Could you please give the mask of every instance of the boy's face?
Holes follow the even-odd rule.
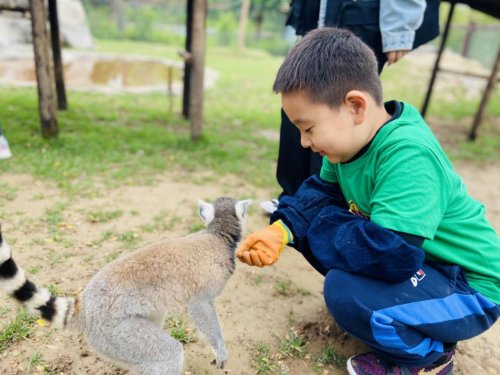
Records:
[[[302,147],[309,148],[327,158],[331,163],[336,163],[349,161],[362,148],[363,144],[361,140],[360,127],[356,125],[355,117],[353,112],[348,104],[343,104],[337,109],[333,109],[326,104],[322,103],[313,103],[307,94],[300,92],[282,94],[282,107],[290,120],[300,131]]]

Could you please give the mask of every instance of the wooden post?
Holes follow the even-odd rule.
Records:
[[[51,37],[55,82],[57,95],[58,109],[63,110],[67,110],[67,101],[65,89],[64,77],[60,43],[60,38],[57,7],[57,0],[48,0],[49,14]]]
[[[169,113],[172,113],[173,107],[173,96],[174,98],[173,89],[173,66],[169,65],[167,71],[167,92],[169,100]]]
[[[433,69],[427,92],[422,106],[421,113],[422,117],[425,117],[430,101],[430,99],[433,88],[437,75],[439,69],[439,65],[447,40],[451,23],[452,18],[456,3],[454,1],[450,3],[450,7],[445,26],[445,30],[444,30],[436,60]]]
[[[470,21],[467,26],[466,33],[461,53],[463,57],[468,57],[469,52],[471,43],[473,38],[473,36],[476,30],[476,24],[472,21]]]
[[[47,19],[43,0],[30,0],[30,6],[32,25],[32,30],[35,60],[35,67],[37,79],[37,83],[39,102],[39,110],[41,121],[41,132],[43,137],[47,138],[56,137],[58,134],[58,129],[56,113],[55,99],[51,80],[50,67],[49,45],[46,27]]]
[[[191,81],[191,59],[184,58],[184,67],[183,86],[183,90],[182,113],[185,119],[189,119],[189,104]],[[185,47],[185,52],[191,55],[192,49],[192,39],[193,17],[193,4],[194,0],[187,0],[186,34]]]
[[[191,62],[191,79],[189,105],[189,110],[191,139],[195,140],[199,138],[202,132],[203,112],[204,78],[205,52],[205,30],[206,22],[207,0],[194,0],[193,7],[192,49],[191,53],[192,57]]]
[[[500,51],[499,51],[495,62],[484,93],[478,110],[476,113],[471,130],[468,137],[468,140],[473,141],[477,138],[477,131],[481,122],[483,115],[489,101],[491,93],[494,89],[495,85],[497,81],[498,74],[500,61]]]

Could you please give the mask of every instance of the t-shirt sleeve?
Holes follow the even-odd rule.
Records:
[[[330,163],[326,157],[323,157],[321,170],[320,171],[320,178],[324,180],[331,183],[338,183],[338,181],[337,172],[335,167],[334,164]]]
[[[447,175],[444,163],[429,147],[415,143],[405,142],[389,147],[383,154],[378,163],[374,189],[371,201],[371,220],[376,223],[386,228],[423,237],[427,239],[433,239],[447,207],[451,196],[451,185]]]

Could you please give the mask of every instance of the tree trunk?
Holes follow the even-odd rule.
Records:
[[[54,72],[57,96],[58,109],[63,110],[67,110],[67,101],[65,89],[64,77],[60,43],[59,24],[58,19],[57,4],[57,0],[48,0],[49,10],[50,29],[51,37],[52,51],[54,66]]]
[[[125,29],[125,24],[124,9],[123,0],[110,0],[109,3],[110,10],[112,15],[115,19],[117,29],[121,34]]]
[[[56,137],[58,134],[58,130],[55,99],[52,85],[52,81],[50,65],[49,44],[46,27],[47,19],[43,0],[30,0],[30,5],[32,25],[32,30],[36,72],[39,104],[39,109],[41,121],[41,128],[42,136],[46,138]]]
[[[188,119],[190,115],[189,110],[190,95],[191,81],[191,62],[189,59],[185,59],[184,64],[183,89],[182,113],[184,118]],[[194,0],[187,0],[186,11],[186,30],[185,51],[190,54],[192,51],[192,43],[193,21],[193,14]]]
[[[239,51],[243,51],[245,47],[246,31],[248,20],[250,5],[250,1],[252,0],[243,0],[240,12],[240,22],[239,27],[237,47]]]
[[[262,35],[262,29],[264,18],[264,12],[262,8],[257,12],[255,19],[256,27],[256,40],[260,40]]]
[[[193,7],[192,31],[191,72],[190,101],[189,110],[191,137],[192,141],[198,139],[202,133],[203,111],[204,79],[205,51],[205,33],[207,5],[207,0],[194,0]]]

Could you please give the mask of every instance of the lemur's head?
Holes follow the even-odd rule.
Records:
[[[241,224],[246,214],[247,208],[252,201],[250,200],[243,200],[239,201],[233,198],[227,197],[221,197],[216,199],[213,204],[198,199],[198,205],[199,215],[203,222],[208,226],[213,221],[215,217],[220,218],[225,218],[225,220],[231,220],[231,218],[237,218]]]

